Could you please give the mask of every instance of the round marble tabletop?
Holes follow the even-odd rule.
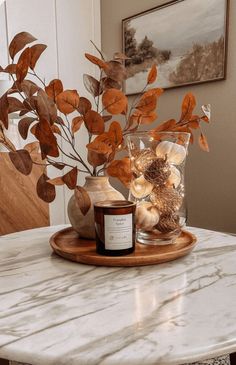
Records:
[[[236,351],[236,237],[221,233],[194,228],[187,228],[198,237],[198,243],[193,252],[184,258],[160,265],[132,268],[112,268],[88,266],[67,261],[53,254],[48,243],[49,237],[64,226],[56,226],[17,233],[0,237],[0,357],[38,365],[76,365],[81,364],[122,365],[178,364],[197,361]]]

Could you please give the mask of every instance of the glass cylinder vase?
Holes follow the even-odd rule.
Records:
[[[137,241],[144,244],[156,245],[173,244],[180,234],[182,229],[186,222],[185,183],[184,185],[184,171],[190,134],[182,132],[160,132],[154,135],[148,131],[132,133],[126,136],[131,161],[132,175],[132,180],[130,185],[129,200],[137,202],[136,215]]]

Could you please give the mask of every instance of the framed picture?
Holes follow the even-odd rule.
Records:
[[[123,52],[130,58],[126,60],[127,74],[127,79],[125,85],[126,95],[135,94],[141,91],[145,84],[148,71],[153,63],[156,63],[158,67],[158,77],[156,83],[151,86],[167,89],[181,86],[225,79],[226,77],[226,62],[227,32],[229,0],[175,0],[125,19],[122,21],[123,35]]]

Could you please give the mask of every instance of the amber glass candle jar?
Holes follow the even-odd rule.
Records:
[[[136,203],[124,200],[116,200],[114,201],[105,201],[94,203],[95,224],[96,240],[96,245],[97,253],[108,256],[119,256],[129,254],[133,252],[135,248],[135,213]]]

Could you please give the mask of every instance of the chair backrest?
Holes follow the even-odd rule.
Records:
[[[44,166],[34,165],[31,173],[29,176],[25,176],[16,170],[9,158],[8,154],[4,152],[0,152],[0,235],[6,234],[23,230],[40,227],[47,226],[49,225],[49,206],[38,197],[36,191],[36,183],[43,171]],[[38,161],[40,161],[40,157],[38,154]]]

